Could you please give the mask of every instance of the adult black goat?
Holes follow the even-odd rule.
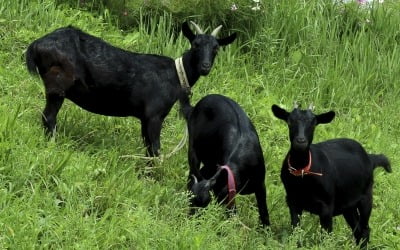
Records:
[[[269,225],[269,217],[266,200],[265,173],[265,165],[262,150],[256,130],[248,117],[239,105],[231,99],[220,95],[215,94],[206,96],[199,101],[188,116],[189,146],[188,156],[190,168],[188,188],[193,194],[191,201],[191,213],[195,212],[195,207],[206,207],[211,200],[210,191],[213,191],[219,201],[233,207],[236,192],[243,194],[255,193],[260,219],[263,225]],[[204,165],[201,169],[200,163]]]
[[[134,53],[117,48],[99,39],[71,26],[58,29],[33,42],[28,48],[26,54],[27,69],[32,73],[40,75],[44,83],[46,95],[46,104],[42,116],[43,124],[48,134],[55,131],[57,114],[65,97],[84,109],[97,114],[122,117],[133,116],[141,119],[141,133],[150,156],[158,156],[160,147],[160,134],[162,123],[175,102],[179,99],[182,109],[189,108],[189,100],[190,88],[194,85],[201,75],[206,76],[210,71],[219,47],[232,43],[236,37],[236,33],[222,39],[215,38],[222,26],[217,27],[210,35],[205,34],[196,24],[192,22],[197,32],[197,36],[191,31],[187,22],[182,24],[183,35],[191,42],[191,49],[185,52],[182,57],[175,60],[168,57],[158,55]]]
[[[274,115],[288,124],[290,143],[290,149],[283,162],[281,172],[281,178],[287,194],[286,198],[290,213],[292,226],[298,226],[300,216],[303,210],[319,215],[321,227],[330,232],[332,231],[332,217],[342,214],[352,230],[357,243],[361,243],[361,247],[366,247],[370,235],[369,222],[372,206],[373,171],[377,166],[383,166],[387,172],[391,172],[390,162],[385,155],[368,154],[362,146],[355,140],[343,138],[329,140],[312,145],[314,130],[317,125],[331,122],[336,114],[332,111],[317,115],[313,114],[311,105],[308,110],[301,110],[296,106],[290,113],[274,104],[272,110]]]

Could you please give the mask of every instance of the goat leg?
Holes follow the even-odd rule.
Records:
[[[369,220],[371,214],[372,208],[372,191],[370,191],[368,196],[365,197],[359,201],[358,206],[359,214],[360,212],[359,229],[360,231],[358,237],[356,237],[356,243],[359,244],[361,243],[360,248],[362,249],[366,249],[369,239],[370,235]]]
[[[357,241],[359,241],[361,233],[359,225],[359,213],[358,215],[357,207],[353,207],[353,208],[346,209],[343,213],[343,215],[346,221],[351,228],[354,236]]]
[[[259,187],[255,193],[258,208],[259,216],[259,217],[263,226],[269,226],[270,224],[269,215],[267,207],[266,198],[266,188],[264,183],[262,183],[261,187]]]
[[[300,217],[298,217],[302,214],[302,210],[298,208],[297,207],[296,205],[291,203],[291,198],[290,200],[287,196],[286,199],[289,209],[289,211],[291,219],[291,223],[292,227],[297,227],[299,225],[300,221]]]
[[[60,67],[56,66],[52,66],[46,73],[41,75],[43,79],[45,87],[46,97],[46,105],[43,112],[42,117],[43,126],[44,126],[46,134],[50,135],[54,135],[55,130],[56,126],[56,118],[59,111],[63,103],[65,97],[65,93],[66,89],[70,87],[73,82],[72,79],[65,74]]]
[[[152,117],[154,118],[147,119],[143,119],[141,122],[141,130],[143,139],[147,149],[147,155],[150,157],[159,156],[160,144],[160,136],[162,124],[163,120],[157,117]]]
[[[327,212],[324,212],[319,215],[320,219],[320,223],[321,227],[327,231],[328,233],[332,232],[333,222],[333,218],[332,213],[325,211]]]
[[[63,103],[64,99],[65,98],[59,95],[60,94],[55,94],[47,93],[46,96],[46,105],[43,112],[42,117],[42,122],[45,129],[46,134],[52,136],[53,136],[55,131],[56,125],[56,118],[59,111]]]

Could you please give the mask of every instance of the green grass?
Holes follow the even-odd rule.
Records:
[[[250,116],[258,130],[268,167],[266,178],[271,227],[267,229],[260,228],[254,196],[238,196],[238,214],[232,218],[225,217],[223,208],[214,203],[195,217],[188,217],[188,202],[186,188],[187,164],[187,145],[171,157],[156,162],[153,169],[147,169],[145,160],[136,157],[144,154],[139,121],[133,118],[111,118],[88,113],[70,102],[65,102],[58,116],[58,134],[53,140],[44,138],[40,117],[44,104],[43,86],[41,80],[28,74],[24,62],[24,52],[30,42],[61,26],[72,24],[115,45],[132,51],[161,54],[177,57],[190,46],[187,41],[173,30],[177,25],[169,13],[141,22],[139,28],[126,32],[113,25],[112,20],[107,11],[95,15],[66,5],[57,6],[50,0],[4,0],[0,7],[0,248],[23,249],[44,248],[113,249],[295,249],[299,245],[305,249],[356,249],[349,229],[342,217],[335,217],[333,234],[320,232],[317,216],[304,213],[300,228],[291,229],[284,191],[279,176],[281,162],[289,146],[286,126],[272,115],[270,108],[274,103],[290,108],[295,99],[305,105],[313,102],[318,113],[334,109],[338,115],[331,124],[318,127],[314,142],[337,137],[357,138],[370,152],[386,154],[392,161],[393,174],[386,174],[380,169],[375,171],[374,205],[370,221],[371,233],[370,249],[396,249],[400,243],[400,214],[398,209],[399,171],[400,129],[398,115],[400,84],[400,5],[394,0],[371,10],[363,10],[351,5],[344,7],[330,4],[325,1],[265,1],[264,9],[260,12],[254,35],[248,36],[243,28],[235,27],[240,36],[237,42],[220,51],[210,76],[200,79],[194,88],[193,104],[210,92],[224,94],[236,100]],[[174,108],[165,121],[161,140],[163,154],[171,152],[184,135],[185,123],[178,115],[178,108]],[[212,25],[205,22],[199,22],[204,27]]]

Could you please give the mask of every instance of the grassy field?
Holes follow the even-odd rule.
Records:
[[[300,227],[292,231],[283,187],[279,177],[281,162],[289,146],[286,125],[272,116],[271,105],[275,103],[290,109],[295,99],[305,106],[313,101],[317,113],[335,109],[337,116],[331,124],[317,127],[314,142],[337,137],[357,138],[370,152],[387,154],[392,163],[393,173],[387,174],[381,169],[375,171],[374,202],[370,223],[371,231],[370,249],[398,249],[400,244],[400,216],[399,207],[400,175],[398,170],[400,145],[399,107],[400,103],[400,4],[390,0],[370,10],[350,5],[331,5],[325,1],[271,0],[259,11],[254,35],[249,37],[245,31],[234,27],[224,27],[224,32],[236,30],[240,37],[235,43],[220,51],[211,74],[200,79],[193,89],[192,103],[196,103],[204,94],[219,93],[231,97],[241,105],[253,121],[259,133],[267,165],[267,200],[272,224],[270,228],[260,228],[254,196],[238,196],[238,215],[226,219],[223,207],[213,203],[196,217],[188,217],[188,204],[186,182],[188,170],[187,145],[175,154],[157,161],[152,169],[146,168],[146,161],[137,156],[144,154],[139,121],[133,118],[113,118],[88,113],[70,102],[65,102],[58,116],[58,134],[51,140],[44,138],[40,116],[44,103],[44,90],[41,80],[28,74],[25,66],[24,52],[30,42],[61,26],[72,24],[117,46],[133,51],[168,55],[176,59],[190,46],[184,37],[171,29],[171,17],[167,14],[155,17],[150,23],[150,29],[144,24],[128,32],[114,26],[107,11],[96,15],[67,5],[57,6],[51,0],[2,0],[0,8],[0,249],[74,248],[79,249],[256,249],[351,249],[356,248],[349,228],[342,217],[334,218],[334,233],[328,234],[320,231],[318,218],[307,213],[303,215]],[[163,155],[171,152],[184,136],[185,124],[175,107],[165,121],[161,139]],[[204,27],[210,24],[199,22]]]

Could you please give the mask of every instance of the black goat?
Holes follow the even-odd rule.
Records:
[[[290,213],[292,226],[297,226],[303,210],[319,215],[321,227],[330,232],[332,231],[332,217],[342,214],[352,230],[357,243],[361,243],[361,247],[366,247],[370,232],[368,223],[372,208],[373,169],[382,165],[387,172],[391,172],[390,162],[385,155],[368,154],[362,146],[355,140],[343,138],[329,140],[312,145],[314,130],[317,125],[331,122],[336,114],[332,111],[317,115],[313,114],[311,107],[307,110],[301,110],[296,106],[290,113],[274,104],[272,110],[274,115],[288,124],[290,143],[290,149],[283,162],[281,172],[281,178],[287,194],[286,198]]]
[[[223,202],[231,208],[234,204],[234,196],[237,192],[241,194],[248,194],[255,193],[260,219],[263,225],[269,225],[269,216],[266,201],[265,172],[265,165],[262,150],[256,130],[250,120],[240,106],[232,100],[224,96],[214,94],[206,96],[199,101],[188,116],[189,146],[188,156],[190,168],[188,188],[193,194],[191,201],[191,213],[195,212],[195,207],[206,207],[211,200],[210,191],[214,192],[219,202]],[[201,169],[200,163],[204,165]]]
[[[42,115],[43,123],[47,133],[53,133],[56,126],[56,116],[65,98],[69,99],[80,107],[91,112],[104,115],[121,117],[132,116],[141,119],[141,133],[150,156],[158,155],[160,146],[160,133],[163,121],[178,98],[182,109],[189,108],[189,98],[190,88],[194,85],[201,75],[207,75],[210,71],[219,47],[233,42],[236,37],[236,33],[222,39],[215,38],[222,26],[217,27],[210,35],[203,34],[202,30],[192,22],[198,34],[196,35],[191,31],[187,22],[182,24],[183,35],[191,42],[191,49],[185,52],[182,57],[175,60],[165,56],[135,53],[116,48],[100,39],[83,32],[71,26],[58,29],[33,42],[28,48],[26,54],[27,69],[32,73],[40,75],[44,83],[46,95],[46,105]]]

